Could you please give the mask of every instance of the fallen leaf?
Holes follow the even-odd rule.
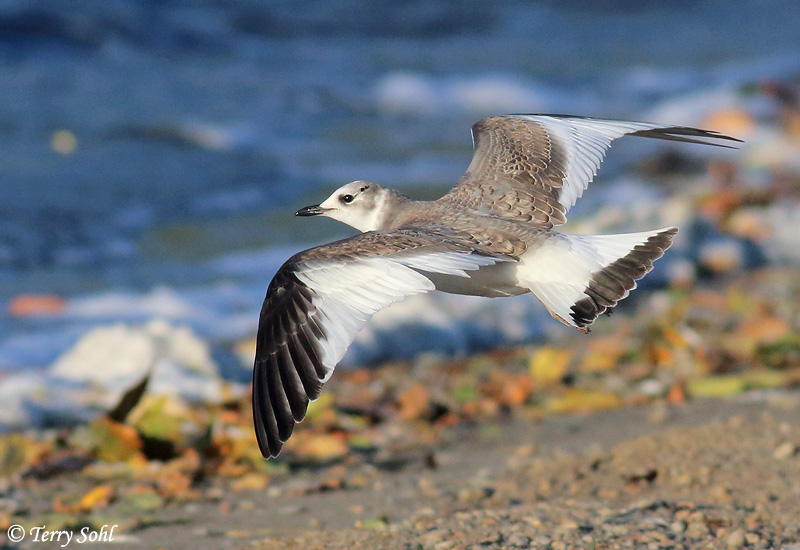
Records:
[[[769,367],[780,369],[788,369],[794,367],[800,366],[800,336],[796,335],[791,335],[771,343],[763,343],[758,346],[756,350],[756,357]]]
[[[332,407],[333,403],[333,396],[329,393],[325,393],[323,392],[317,400],[309,402],[306,414],[306,421],[317,419]]]
[[[458,404],[463,406],[469,403],[474,402],[479,398],[479,392],[474,382],[471,381],[458,384],[452,392],[452,396]]]
[[[386,528],[388,521],[386,517],[378,517],[365,520],[360,520],[355,523],[355,527],[361,529],[373,529],[382,530]]]
[[[185,438],[181,426],[183,419],[179,416],[180,412],[171,407],[170,399],[166,396],[154,396],[142,401],[134,412],[131,422],[141,434],[148,437],[167,441],[177,444],[182,444]]]
[[[409,387],[397,396],[397,404],[401,418],[409,420],[421,417],[428,409],[430,398],[429,392],[425,386],[420,383],[414,383]]]
[[[746,389],[746,385],[744,380],[741,376],[735,375],[717,375],[688,381],[686,387],[688,394],[695,398],[700,397],[726,397],[738,394]]]
[[[112,486],[107,484],[104,484],[96,487],[83,496],[79,504],[82,511],[91,511],[103,506],[106,506],[111,500],[115,491]]]
[[[563,395],[551,397],[546,401],[546,408],[552,412],[562,413],[567,412],[586,412],[618,408],[622,405],[622,401],[620,397],[615,394],[601,391],[593,391],[578,389],[568,389]]]
[[[682,385],[676,384],[671,387],[667,395],[667,401],[672,404],[681,404],[685,402],[686,398],[686,392]]]
[[[762,369],[749,371],[743,374],[742,377],[747,389],[778,388],[787,386],[789,382],[789,378],[785,372],[779,371]]]
[[[29,461],[28,450],[30,443],[24,435],[16,433],[0,436],[0,477],[7,478],[21,472],[25,468]]]
[[[60,514],[68,514],[92,512],[97,509],[108,505],[114,497],[114,490],[112,486],[108,484],[103,484],[94,488],[85,494],[77,496],[76,495],[64,494],[55,495],[53,499],[53,512]]]
[[[253,490],[260,490],[265,488],[268,482],[269,478],[267,475],[259,473],[248,473],[238,479],[232,484],[232,488],[234,491]]]
[[[546,346],[538,349],[530,359],[529,366],[530,375],[537,384],[544,385],[549,385],[557,383],[562,379],[565,374],[571,355],[570,351],[559,348]]]
[[[132,506],[139,509],[146,510],[157,510],[164,506],[165,502],[164,498],[153,491],[145,492],[133,495],[128,500]]]
[[[136,430],[132,427],[114,421],[106,417],[99,417],[88,426],[88,433],[92,442],[92,447],[98,459],[107,462],[126,461],[138,455],[143,444]]]
[[[498,404],[509,406],[517,406],[525,402],[531,394],[533,390],[533,384],[531,378],[524,374],[507,373],[499,370],[495,370],[491,374],[489,379],[484,387],[484,392],[495,400]]]
[[[343,456],[348,452],[348,447],[343,437],[335,434],[317,434],[306,431],[295,434],[288,442],[287,448],[290,449],[297,455],[304,458],[322,462],[332,460]]]
[[[587,352],[583,360],[583,370],[592,373],[612,370],[617,367],[620,359],[627,351],[624,343],[617,337],[594,340],[589,343]]]
[[[197,492],[191,489],[192,480],[192,476],[175,471],[162,471],[155,478],[155,486],[158,494],[167,499],[196,500],[200,496]]]

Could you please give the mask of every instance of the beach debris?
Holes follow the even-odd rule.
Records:
[[[16,317],[25,317],[55,315],[62,313],[65,309],[66,303],[64,299],[54,294],[21,294],[11,299],[7,307],[7,312],[9,316]]]
[[[218,400],[223,393],[217,366],[212,358],[209,345],[186,327],[176,327],[163,320],[154,320],[142,326],[119,324],[98,327],[89,331],[69,350],[56,360],[50,370],[50,375],[59,380],[83,386],[87,391],[83,397],[86,404],[107,410],[121,400],[123,388],[131,387],[148,375],[147,390],[150,394],[174,396],[197,401],[212,402]]]

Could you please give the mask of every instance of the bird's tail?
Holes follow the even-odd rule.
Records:
[[[598,316],[611,310],[636,287],[636,281],[652,270],[654,261],[661,257],[679,229],[672,227],[658,230],[630,234],[578,236],[554,232],[538,247],[531,249],[522,257],[517,273],[519,282],[530,289],[555,318],[584,332],[588,332],[588,327]]]

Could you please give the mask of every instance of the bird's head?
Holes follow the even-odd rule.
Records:
[[[363,232],[381,229],[384,225],[389,197],[394,194],[391,190],[380,185],[366,181],[354,181],[339,188],[333,194],[320,204],[304,207],[296,212],[295,216],[308,216],[321,215],[326,216],[351,226]]]

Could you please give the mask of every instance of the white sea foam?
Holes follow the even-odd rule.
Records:
[[[436,77],[420,73],[388,73],[378,81],[374,89],[375,102],[382,111],[397,114],[411,114],[419,116],[450,112],[466,112],[481,116],[489,114],[520,112],[558,112],[569,106],[577,113],[590,102],[588,98],[538,82],[509,75],[494,74],[474,75],[467,77]]]
[[[139,294],[131,292],[111,291],[79,298],[69,301],[65,313],[72,316],[81,317],[100,317],[128,319],[154,316],[168,318],[185,318],[197,314],[197,310],[194,306],[183,299],[175,290],[168,287],[160,286],[145,294]]]

